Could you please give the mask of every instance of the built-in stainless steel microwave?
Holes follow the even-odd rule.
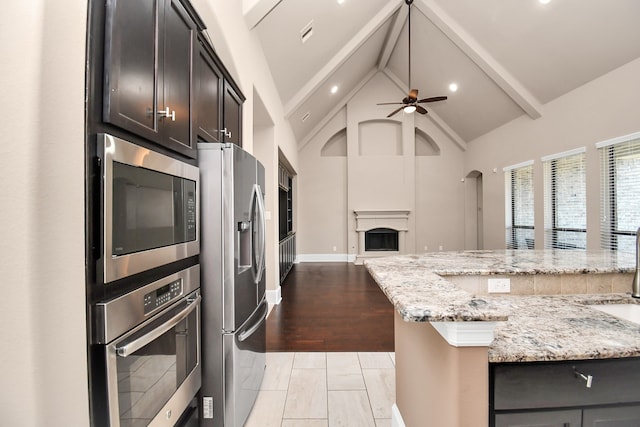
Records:
[[[101,205],[103,221],[101,265],[105,284],[157,267],[196,255],[200,251],[198,218],[199,210],[199,171],[197,167],[108,134],[99,134],[98,139],[98,156],[101,161]]]

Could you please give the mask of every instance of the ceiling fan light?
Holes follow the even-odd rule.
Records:
[[[412,113],[416,111],[416,106],[414,105],[407,105],[409,106],[405,106],[403,110],[406,113]]]

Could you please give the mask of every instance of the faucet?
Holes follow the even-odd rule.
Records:
[[[636,270],[634,276],[632,287],[632,297],[636,298],[640,298],[640,228],[638,228],[636,235]]]

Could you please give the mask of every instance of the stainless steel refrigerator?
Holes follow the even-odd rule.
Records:
[[[265,295],[265,232],[264,199],[264,166],[251,155],[234,144],[198,143],[201,192],[201,250],[200,254],[202,309],[201,329],[202,333],[202,408],[201,427],[242,427],[254,403],[264,375],[266,342],[265,321],[268,310]]]

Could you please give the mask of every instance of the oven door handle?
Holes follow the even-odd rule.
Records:
[[[143,347],[156,339],[174,327],[194,310],[201,301],[201,296],[198,295],[197,298],[188,300],[189,302],[188,306],[172,317],[166,322],[144,335],[132,341],[121,347],[116,348],[117,355],[121,357],[126,357],[134,353]]]

